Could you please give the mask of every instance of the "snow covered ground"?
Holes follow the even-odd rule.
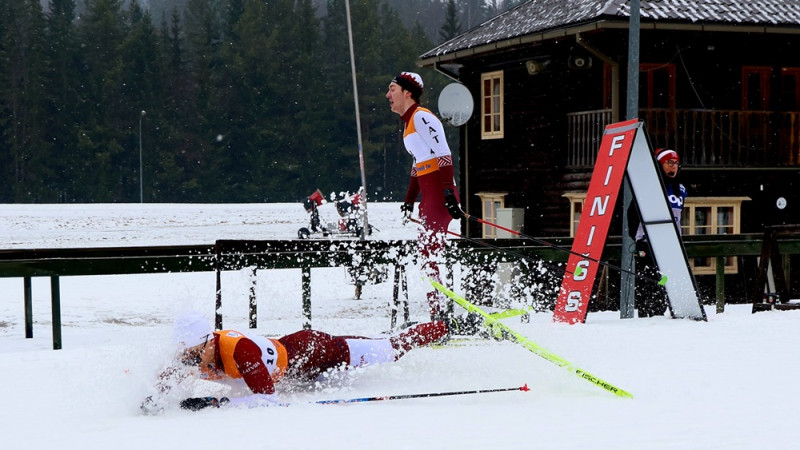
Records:
[[[334,381],[280,394],[293,406],[250,410],[209,410],[193,413],[173,408],[156,417],[140,415],[139,404],[149,391],[159,367],[170,357],[171,322],[178,312],[192,307],[212,317],[214,300],[214,273],[62,277],[63,350],[51,350],[49,279],[34,279],[34,339],[24,339],[22,279],[0,278],[0,438],[1,448],[163,449],[220,447],[250,449],[523,449],[796,448],[800,434],[793,423],[800,397],[800,312],[750,313],[750,305],[729,305],[722,315],[707,307],[708,323],[658,318],[621,320],[616,312],[590,313],[585,325],[554,324],[550,313],[534,314],[528,324],[509,318],[505,322],[540,345],[578,366],[634,394],[634,400],[616,397],[513,343],[484,341],[469,345],[414,350],[397,363],[352,371]],[[127,205],[0,205],[0,248],[25,248],[207,244],[219,239],[292,239],[309,218],[300,204],[213,205]],[[337,334],[375,335],[389,327],[390,283],[366,286],[361,300],[355,300],[344,269],[316,269],[312,274],[313,328]],[[259,333],[275,336],[298,330],[303,325],[299,271],[279,270],[258,273]],[[224,273],[225,328],[247,330],[248,271]],[[316,400],[385,395],[515,387],[528,383],[530,391],[335,405],[309,404]],[[415,237],[415,228],[401,225],[399,203],[370,203],[370,222],[379,229],[373,239],[406,239]],[[409,269],[413,319],[424,319],[424,286],[415,267]],[[192,387],[214,395],[216,388],[200,382]],[[323,217],[337,218],[332,205],[323,206]]]

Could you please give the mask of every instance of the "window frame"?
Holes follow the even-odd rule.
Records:
[[[697,235],[696,230],[698,226],[695,222],[696,218],[695,212],[697,208],[710,208],[710,223],[702,226],[710,228],[715,234],[719,234],[720,226],[732,227],[731,234],[741,234],[741,206],[743,202],[752,200],[748,197],[687,197],[681,218],[681,230],[684,235]],[[690,258],[690,265],[695,275],[709,275],[716,274],[716,265],[715,258],[709,257],[705,258]],[[724,274],[738,274],[738,257],[725,257]],[[732,208],[732,223],[720,225],[718,219],[718,208]],[[705,260],[705,264],[698,264],[700,260]]]
[[[577,230],[578,224],[583,208],[587,194],[586,192],[568,192],[561,195],[570,201],[570,228],[569,237],[574,238]],[[576,205],[580,205],[581,213],[576,213]]]
[[[732,223],[724,225],[732,227],[732,234],[741,234],[741,204],[752,199],[748,197],[687,197],[681,217],[681,229],[682,235],[689,236],[696,235],[695,210],[699,208],[710,208],[710,224],[701,226],[709,227],[713,230],[718,230],[720,226],[718,222],[718,209],[724,207],[732,207]],[[570,201],[570,237],[574,239],[580,216],[575,206],[579,205],[582,212],[586,197],[586,192],[568,192],[562,195]],[[706,258],[690,258],[690,265],[695,275],[707,275],[716,274],[716,263],[713,257]],[[738,259],[734,257],[727,257],[725,263],[724,274],[738,274]],[[704,260],[706,264],[698,264],[699,260]]]
[[[497,215],[497,209],[505,207],[505,197],[509,194],[506,192],[479,192],[475,194],[481,199],[481,207],[483,220],[492,223],[496,223]],[[497,237],[497,228],[493,226],[482,224],[482,238],[487,239],[493,239]],[[487,209],[487,204],[491,206]]]
[[[504,138],[504,73],[501,69],[500,71],[481,73],[481,140],[496,139]],[[492,88],[490,92],[487,92],[486,87],[488,81]],[[498,87],[497,92],[493,89],[496,85]],[[491,110],[487,112],[487,104]]]

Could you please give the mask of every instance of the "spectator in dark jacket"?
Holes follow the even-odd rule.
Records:
[[[640,317],[650,317],[664,314],[669,306],[665,288],[651,281],[661,279],[658,267],[653,258],[651,248],[643,227],[640,223],[635,234],[636,246],[636,263],[637,273],[644,276],[636,278],[635,292],[637,309]],[[663,171],[666,197],[679,231],[682,212],[687,194],[686,188],[679,181],[677,177],[680,169],[680,157],[675,150],[663,148],[655,149],[655,156]],[[639,217],[633,214],[629,211],[629,217]]]

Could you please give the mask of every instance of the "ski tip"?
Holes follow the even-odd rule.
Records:
[[[574,273],[575,276],[579,276],[582,274],[583,268],[582,270],[581,266],[576,266]]]
[[[665,275],[664,274],[660,280],[659,279],[658,285],[662,286],[666,285],[667,281],[667,276]]]
[[[522,387],[519,388],[520,391],[526,392],[531,391],[526,382]]]
[[[620,397],[632,399],[635,397],[630,393],[626,391],[620,390],[618,394]]]

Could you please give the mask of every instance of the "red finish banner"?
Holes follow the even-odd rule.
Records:
[[[637,119],[608,125],[602,140],[573,244],[572,253],[569,258],[554,312],[554,321],[570,323],[585,322],[588,307],[597,273],[598,263],[601,259],[614,209],[618,198],[621,184],[624,177],[636,133],[640,126]]]

